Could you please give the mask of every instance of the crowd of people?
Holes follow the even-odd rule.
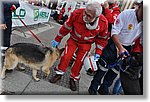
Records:
[[[105,95],[109,95],[109,87],[111,86],[118,75],[121,76],[117,80],[114,86],[114,94],[119,94],[122,89],[125,95],[132,95],[143,94],[143,34],[143,1],[139,3],[137,9],[128,9],[121,12],[120,8],[115,4],[115,0],[108,0],[101,4],[94,2],[90,3],[86,5],[86,8],[78,9],[73,11],[70,16],[66,21],[60,28],[58,33],[55,38],[51,42],[51,47],[56,47],[60,45],[62,39],[68,34],[70,34],[70,38],[66,41],[64,53],[58,65],[55,69],[56,74],[50,79],[50,83],[55,83],[62,78],[75,52],[76,54],[76,58],[72,66],[69,84],[72,91],[77,91],[76,81],[80,81],[80,72],[85,58],[88,54],[90,50],[93,43],[95,43],[95,51],[94,60],[97,64],[98,69],[91,82],[88,90],[89,94],[94,95],[98,94]],[[11,27],[12,23],[11,18],[11,13],[19,6],[19,2],[15,2],[7,3],[3,2],[3,10],[4,16],[2,20],[4,22],[0,26],[3,35],[2,46],[5,47],[9,47],[10,45]],[[119,62],[121,59],[121,63],[111,66],[110,65],[114,64]],[[107,66],[102,64],[104,60],[107,64]],[[103,82],[101,81],[104,76]]]

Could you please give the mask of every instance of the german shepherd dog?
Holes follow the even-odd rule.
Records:
[[[3,67],[0,72],[0,76],[2,80],[3,79],[5,78],[5,71],[8,70],[14,69],[18,64],[18,63],[22,63],[28,66],[32,69],[32,75],[34,80],[39,81],[40,79],[36,77],[37,71],[38,70],[42,69],[42,70],[46,75],[47,77],[50,73],[50,70],[49,70],[55,62],[61,55],[62,51],[63,53],[64,48],[60,49],[60,50],[57,48],[50,48],[46,47],[44,48],[41,46],[29,43],[19,43],[15,44],[6,49],[4,63]]]

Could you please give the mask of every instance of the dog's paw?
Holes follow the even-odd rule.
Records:
[[[22,71],[26,70],[25,69],[25,67],[20,67],[19,69]]]
[[[0,79],[3,80],[7,77],[4,75],[2,75],[1,77],[0,75]]]
[[[34,81],[39,82],[41,80],[38,78],[34,78],[33,77]]]
[[[49,75],[45,73],[43,75],[43,79],[45,79],[49,77]]]

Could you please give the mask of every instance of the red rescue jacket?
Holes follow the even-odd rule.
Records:
[[[140,36],[136,41],[133,47],[132,52],[143,52],[143,47],[141,43],[140,42]]]
[[[104,9],[104,14],[108,21],[108,23],[109,23],[113,24],[117,17],[120,13],[120,8],[115,4],[111,4],[113,5],[109,6],[109,8]]]

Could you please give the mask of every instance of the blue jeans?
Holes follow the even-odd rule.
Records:
[[[119,95],[123,90],[121,85],[120,78],[118,78],[114,85],[113,90],[113,94],[115,95]]]

